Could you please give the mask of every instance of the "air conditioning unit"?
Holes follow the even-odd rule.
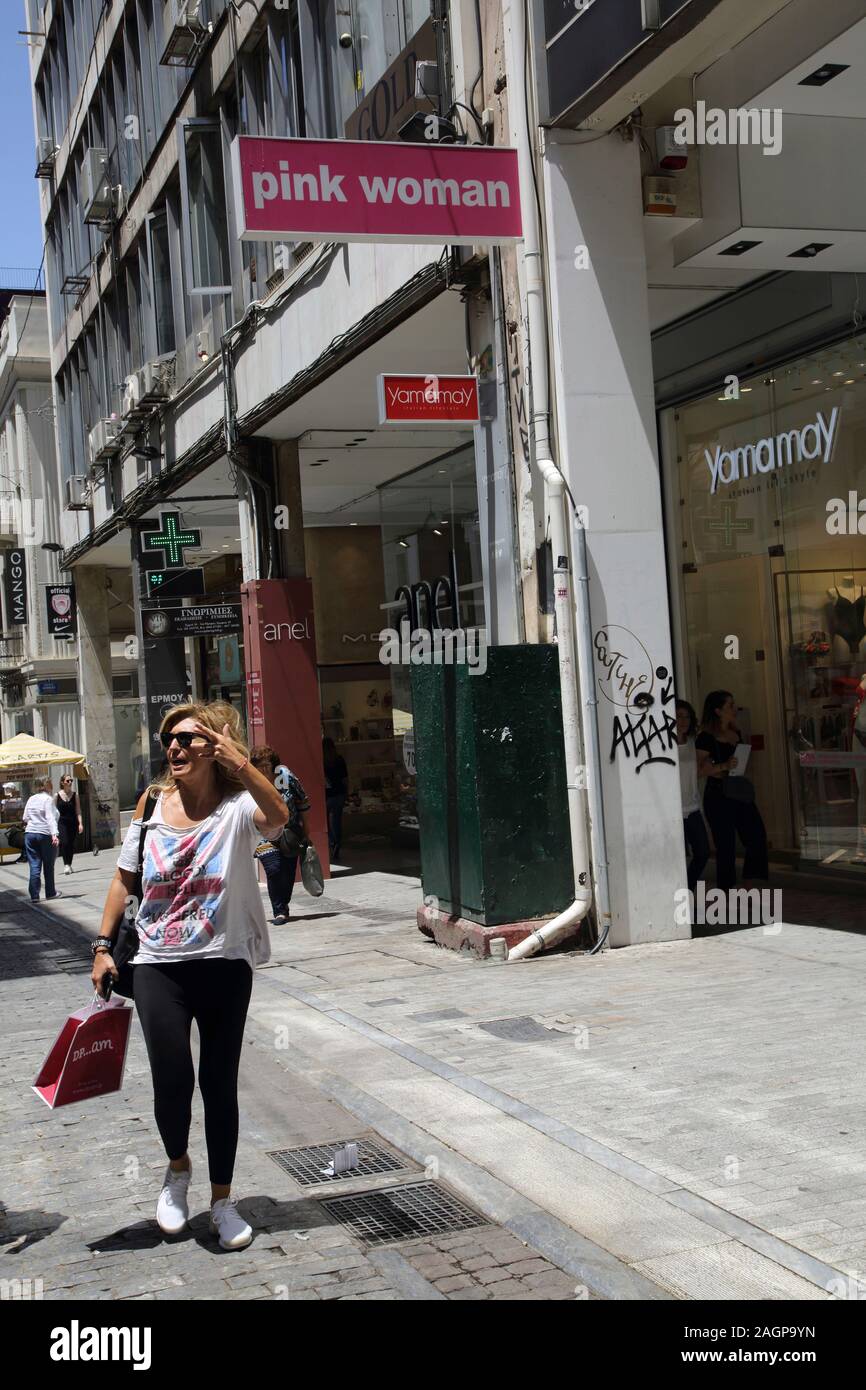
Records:
[[[175,357],[171,356],[150,361],[136,374],[138,385],[140,405],[149,405],[166,400],[173,394],[175,375]]]
[[[35,176],[38,178],[49,177],[52,173],[57,152],[57,147],[51,137],[40,137],[37,145],[38,161]]]
[[[136,372],[125,378],[123,391],[121,413],[125,417],[137,414],[140,403],[141,390],[139,380],[139,373]]]
[[[209,31],[200,18],[202,0],[170,0],[166,10],[166,18],[170,18],[170,25],[164,50],[160,59],[160,65],[175,66],[194,66],[201,48]]]
[[[66,478],[66,510],[88,510],[90,506],[90,481],[88,477],[83,475],[74,475]]]
[[[119,452],[122,446],[122,441],[120,433],[120,423],[113,419],[103,419],[91,430],[88,438],[90,462],[94,464],[105,461]]]
[[[117,206],[117,192],[111,185],[108,155],[106,148],[93,147],[87,151],[83,167],[84,189],[84,222],[88,224],[104,223],[115,214]]]

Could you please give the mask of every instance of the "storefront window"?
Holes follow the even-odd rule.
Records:
[[[429,0],[348,0],[347,4],[337,7],[334,64],[339,112],[339,124],[342,128],[429,18],[430,14]],[[398,93],[395,85],[393,92],[383,91],[382,110],[378,113],[385,128],[389,123],[386,107],[397,104]],[[375,138],[385,138],[383,133]]]
[[[664,424],[676,453],[676,535],[682,665],[679,691],[699,709],[710,689],[731,690],[739,707],[743,734],[752,744],[749,771],[774,852],[825,866],[866,867],[866,460],[866,340],[856,339],[753,378],[729,381],[726,390],[668,412]]]

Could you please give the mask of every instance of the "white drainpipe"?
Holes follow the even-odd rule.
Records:
[[[518,132],[524,237],[523,250],[528,339],[532,392],[532,435],[535,464],[544,480],[554,574],[555,609],[572,857],[576,900],[564,911],[531,934],[507,953],[508,962],[524,959],[574,933],[592,905],[592,897],[584,763],[575,657],[574,596],[570,559],[571,515],[563,475],[551,457],[548,346],[542,265],[541,231],[533,192],[532,152],[527,143],[527,114],[523,70],[527,41],[522,0],[517,0],[508,7],[511,58],[508,91],[512,128]]]

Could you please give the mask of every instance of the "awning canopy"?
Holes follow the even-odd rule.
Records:
[[[35,768],[61,764],[73,764],[77,777],[87,777],[87,770],[83,755],[79,753],[34,737],[26,733],[20,733],[0,744],[0,772],[11,771],[18,771],[20,775],[32,774]]]

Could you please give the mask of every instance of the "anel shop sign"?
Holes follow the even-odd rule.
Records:
[[[453,146],[361,141],[266,138],[238,136],[231,145],[238,236],[242,240],[293,239],[374,242],[473,244],[515,242],[522,234],[517,151],[511,148]]]

